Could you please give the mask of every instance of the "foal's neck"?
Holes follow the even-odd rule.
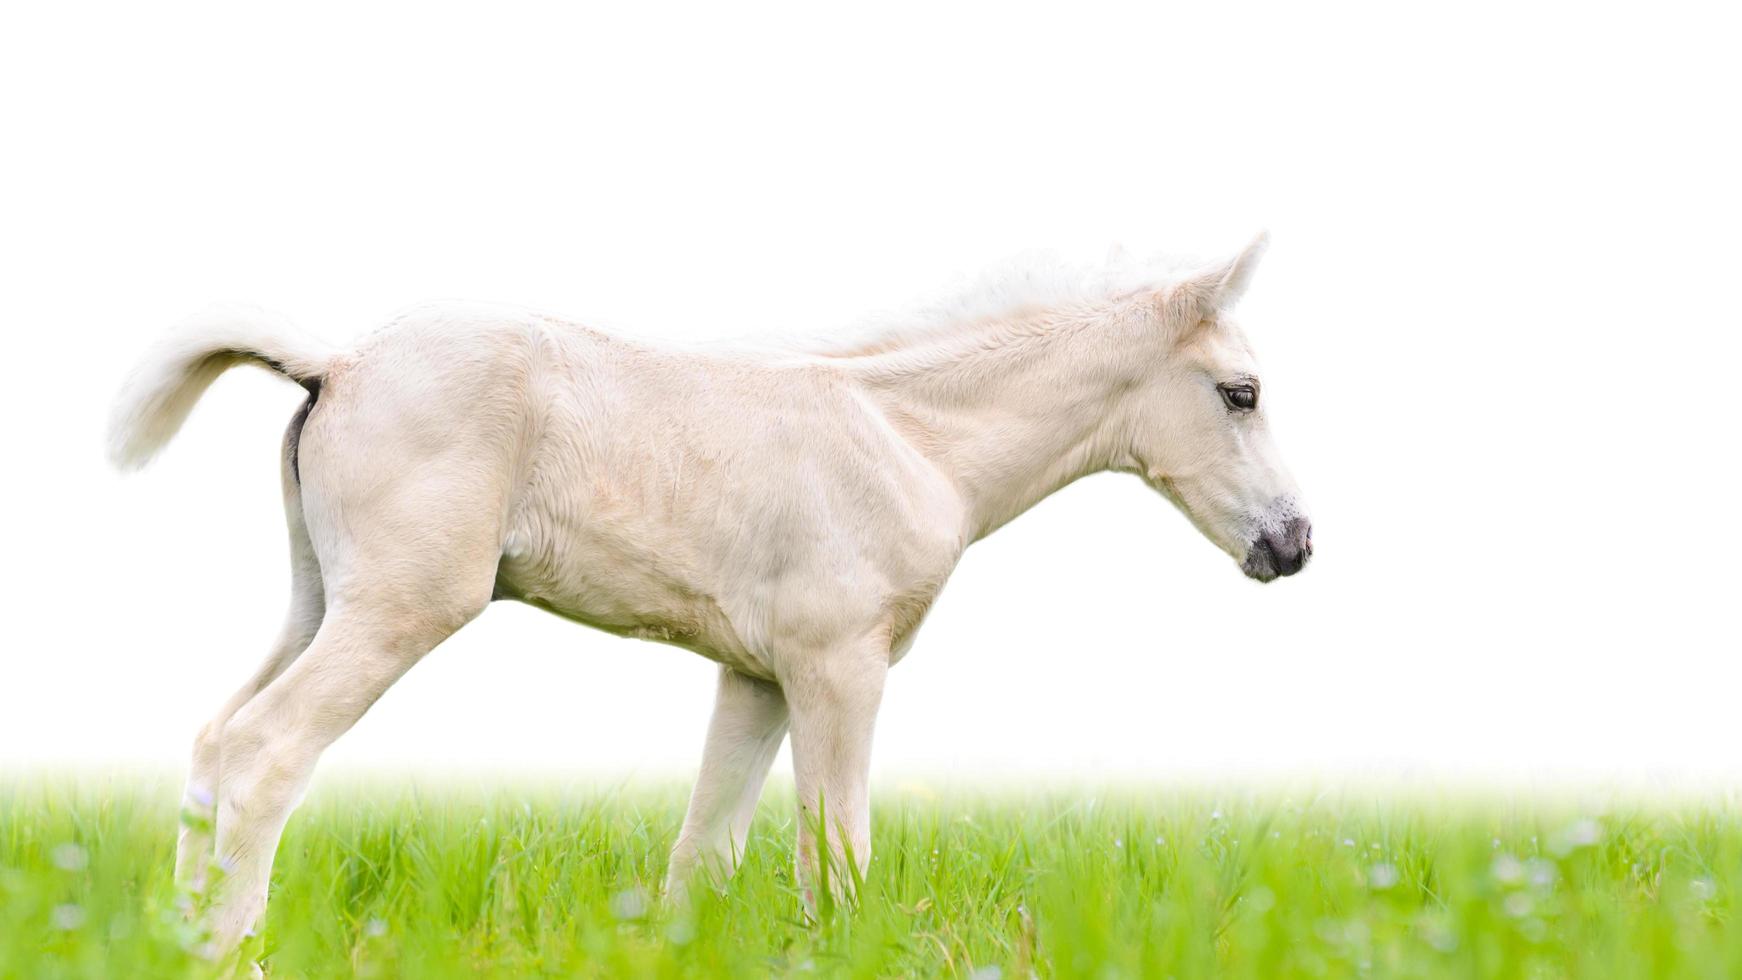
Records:
[[[858,372],[898,430],[956,482],[970,504],[970,541],[989,534],[1045,497],[1082,476],[1121,465],[1123,452],[1118,443],[1125,395],[1135,384],[1146,361],[1161,354],[1147,349],[1153,332],[1142,330],[1130,305],[1112,303],[1096,309],[1043,311],[997,321],[923,347],[892,351],[860,360]]]

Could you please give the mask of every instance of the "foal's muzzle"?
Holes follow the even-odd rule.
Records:
[[[1249,545],[1242,567],[1245,574],[1257,580],[1267,582],[1279,577],[1293,575],[1304,567],[1312,553],[1311,528],[1310,521],[1304,517],[1292,517],[1278,527],[1261,532]]]

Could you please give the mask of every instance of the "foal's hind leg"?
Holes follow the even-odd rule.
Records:
[[[238,711],[223,728],[216,828],[218,862],[223,871],[216,888],[209,921],[214,952],[228,951],[257,926],[264,909],[272,862],[286,820],[305,789],[319,754],[345,731],[414,663],[488,604],[494,564],[478,569],[427,568],[415,581],[407,582],[405,566],[383,568],[374,580],[399,579],[335,596],[312,645],[279,677]]]
[[[374,426],[372,457],[339,451],[358,431],[333,431],[334,424],[355,423],[355,416],[329,411],[325,423],[318,412],[303,438],[301,496],[325,585],[326,611],[312,643],[285,671],[233,714],[221,731],[215,850],[221,870],[207,914],[213,953],[228,952],[258,923],[264,909],[273,858],[289,813],[300,799],[320,754],[353,724],[413,663],[489,605],[501,555],[505,468],[478,466],[477,455],[386,460],[409,444],[389,428]]]
[[[321,571],[311,543],[303,513],[300,490],[289,459],[301,418],[288,431],[282,474],[285,509],[290,541],[292,597],[286,620],[269,656],[200,731],[195,740],[183,804],[183,817],[176,858],[175,879],[179,887],[196,892],[203,891],[213,852],[212,830],[219,779],[221,731],[235,712],[273,681],[309,646],[323,617],[325,608]]]
[[[714,884],[723,884],[742,859],[750,826],[765,779],[788,729],[788,711],[785,698],[778,685],[746,676],[722,665],[702,763],[681,832],[671,854],[666,886],[667,897],[681,901],[696,873],[706,873]]]

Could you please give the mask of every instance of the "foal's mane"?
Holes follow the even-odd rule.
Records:
[[[878,314],[839,336],[809,339],[802,348],[805,353],[828,358],[855,358],[904,353],[970,340],[978,345],[995,344],[1002,336],[1032,335],[1050,320],[1090,313],[1135,293],[1165,289],[1199,264],[1195,260],[1162,255],[1136,261],[1117,249],[1102,263],[1072,263],[1046,252],[1025,253],[997,265],[904,312]]]

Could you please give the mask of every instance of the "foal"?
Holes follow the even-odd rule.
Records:
[[[495,599],[518,599],[603,630],[685,646],[722,665],[702,766],[670,863],[667,890],[678,895],[698,872],[717,882],[733,870],[769,765],[790,729],[799,807],[798,871],[810,895],[822,844],[864,866],[870,856],[867,781],[872,731],[887,668],[900,657],[965,548],[1071,481],[1102,469],[1136,473],[1181,509],[1251,577],[1264,581],[1298,572],[1311,553],[1309,521],[1267,431],[1260,381],[1248,344],[1227,313],[1246,286],[1265,244],[1262,236],[1237,257],[1186,276],[1127,281],[1021,303],[845,350],[768,355],[677,352],[629,342],[550,316],[498,306],[438,305],[408,313],[349,351],[333,350],[254,310],[219,311],[195,319],[151,352],[123,390],[112,421],[111,456],[121,468],[140,467],[171,438],[211,380],[235,363],[259,362],[309,390],[284,437],[282,479],[291,546],[293,595],[283,633],[265,662],[198,734],[194,749],[176,879],[201,891],[214,856],[226,871],[213,885],[208,923],[216,950],[232,949],[262,917],[274,849],[319,755],[411,666]]]

